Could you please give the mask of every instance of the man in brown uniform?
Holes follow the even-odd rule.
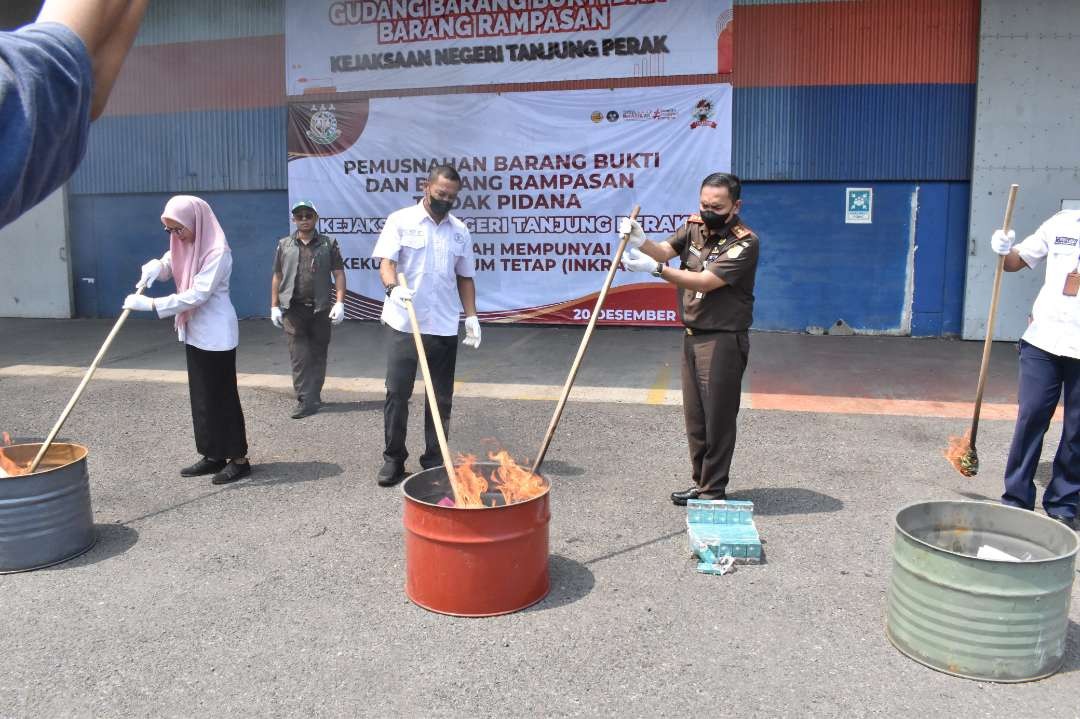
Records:
[[[735,175],[715,172],[704,179],[700,192],[700,211],[664,242],[647,241],[638,222],[625,218],[618,231],[631,237],[622,263],[627,270],[648,272],[676,286],[681,319],[684,325],[682,376],[683,405],[695,486],[671,493],[673,503],[684,506],[689,498],[724,499],[734,450],[742,380],[749,353],[748,331],[752,322],[754,280],[759,256],[759,239],[739,218],[741,183]],[[680,258],[679,270],[665,264],[676,255]]]
[[[291,415],[296,420],[316,413],[321,403],[321,392],[325,378],[332,323],[337,326],[344,318],[344,302],[346,284],[343,260],[337,241],[316,231],[318,216],[312,202],[300,200],[292,206],[292,215],[297,231],[279,241],[274,261],[271,288],[271,318],[274,325],[285,330],[287,335],[297,404]],[[335,292],[335,303],[330,302],[331,276]]]

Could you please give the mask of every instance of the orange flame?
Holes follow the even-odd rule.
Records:
[[[978,458],[970,443],[970,429],[962,436],[949,436],[949,447],[943,452],[945,457],[962,476],[970,477],[978,473]]]
[[[457,497],[457,506],[468,508],[484,508],[483,495],[492,486],[502,494],[504,501],[507,505],[526,501],[542,494],[547,486],[542,478],[519,466],[507,451],[488,452],[488,459],[500,463],[488,480],[476,469],[476,457],[472,455],[459,455],[455,471],[456,476],[455,489]],[[495,499],[491,499],[488,506],[493,507],[497,504]]]
[[[13,459],[7,456],[3,449],[0,447],[0,477],[9,476],[17,476],[26,474],[30,464],[24,466],[18,463]],[[7,446],[11,444],[11,440],[10,435],[6,432],[2,432],[3,441],[1,446]]]
[[[458,506],[467,507],[483,507],[482,496],[488,489],[490,483],[475,468],[476,459],[475,455],[459,455],[455,470],[456,479],[453,483],[456,502]]]

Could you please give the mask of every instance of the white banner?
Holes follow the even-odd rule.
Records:
[[[328,105],[291,103],[289,130],[289,200],[312,199],[320,215],[320,230],[339,239],[346,260],[349,294],[348,317],[377,318],[383,295],[371,250],[388,213],[419,200],[430,166],[444,162],[455,165],[464,179],[455,214],[469,225],[477,257],[478,310],[486,321],[586,322],[617,245],[617,221],[639,203],[646,234],[663,240],[697,210],[700,182],[708,173],[730,170],[732,86],[719,84],[617,90],[496,94],[462,94],[431,97],[381,98]],[[675,324],[674,290],[644,274],[619,272],[602,321],[641,324]]]
[[[726,73],[732,69],[732,0],[395,0],[286,0],[286,89],[289,96],[420,88]]]

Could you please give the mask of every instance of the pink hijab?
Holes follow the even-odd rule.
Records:
[[[168,200],[162,215],[162,221],[168,219],[185,226],[194,236],[194,242],[182,240],[175,234],[170,234],[170,246],[172,271],[178,293],[190,289],[193,279],[209,259],[230,251],[225,235],[213,211],[205,201],[195,196],[177,195]],[[187,324],[192,309],[176,315],[176,326],[182,328]]]

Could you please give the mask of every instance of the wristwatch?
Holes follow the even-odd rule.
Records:
[[[398,286],[396,283],[391,283],[385,287],[385,293],[388,298],[394,289]]]
[[[650,274],[655,277],[662,277],[662,272],[665,266],[664,263],[657,262],[656,267]]]

